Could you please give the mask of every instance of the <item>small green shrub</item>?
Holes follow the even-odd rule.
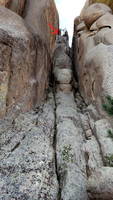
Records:
[[[113,134],[112,130],[109,129],[108,132],[108,137],[112,138],[113,141]]]
[[[62,156],[63,161],[68,162],[73,162],[73,154],[71,153],[72,147],[71,149],[71,145],[67,145],[69,146],[65,146],[63,147]]]
[[[110,115],[113,115],[113,98],[110,96],[108,96],[106,97],[107,103],[102,105],[103,109]]]
[[[106,155],[105,160],[107,166],[113,167],[113,155],[109,155],[111,156],[107,156]]]

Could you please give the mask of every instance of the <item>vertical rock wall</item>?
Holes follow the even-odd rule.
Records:
[[[51,34],[48,24],[49,23],[53,24],[57,29],[59,23],[57,11],[53,0],[44,1],[32,1],[32,5],[30,0],[26,1],[14,1],[15,5],[13,7],[13,0],[8,5],[6,1],[1,1],[0,14],[0,44],[1,48],[0,57],[1,62],[0,63],[0,117],[4,117],[7,111],[22,111],[26,111],[30,109],[35,105],[39,103],[46,95],[46,90],[48,87],[49,76],[51,69],[52,64],[51,57],[54,46],[56,36]],[[17,12],[19,14],[23,13],[25,20],[15,13],[13,11]],[[6,6],[12,10],[3,7]]]
[[[31,0],[27,0],[26,3],[24,14],[24,16],[25,22],[28,28],[35,36],[39,36],[42,40],[47,46],[49,50],[53,51],[54,45],[55,43],[56,35],[52,34],[51,33],[52,30],[50,29],[49,24],[50,24],[55,27],[58,28],[59,23],[58,18],[58,13],[57,13],[55,4],[53,0],[42,0],[44,1],[37,0],[33,0],[33,3]]]
[[[108,200],[113,199],[112,192],[113,191],[111,185],[112,181],[113,161],[113,141],[112,137],[109,133],[110,130],[112,130],[112,123],[109,123],[113,120],[104,112],[103,113],[102,105],[105,100],[107,95],[113,96],[113,20],[112,1],[100,1],[87,1],[79,17],[76,18],[74,24],[73,49],[73,59],[75,74],[77,76],[78,84],[78,88],[81,94],[83,99],[87,106],[85,110],[82,108],[83,113],[81,115],[82,124],[85,131],[85,137],[86,141],[84,145],[84,151],[86,160],[87,182],[87,188],[88,198],[94,200],[103,200],[101,199]],[[96,109],[93,108],[94,104]],[[86,115],[88,117],[85,119]]]
[[[75,19],[74,28],[73,50],[74,56],[74,62],[75,68],[79,82],[79,88],[81,93],[84,98],[84,99],[88,104],[92,103],[97,104],[100,109],[102,102],[107,94],[113,96],[113,80],[112,82],[113,72],[112,66],[113,60],[113,20],[112,9],[108,6],[106,4],[100,3],[95,3],[91,4],[91,1],[87,1],[84,8],[83,9],[80,16]]]
[[[20,15],[22,15],[24,8],[25,4],[25,0],[0,0],[0,5],[3,6],[4,6],[17,13]]]

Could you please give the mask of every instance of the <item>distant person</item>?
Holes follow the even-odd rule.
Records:
[[[63,35],[63,37],[65,37],[68,42],[69,40],[69,36],[67,31],[67,29]]]

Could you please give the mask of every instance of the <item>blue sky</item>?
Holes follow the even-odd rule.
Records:
[[[60,27],[62,28],[66,28],[68,31],[70,39],[70,45],[71,43],[73,32],[73,30],[74,18],[80,14],[80,12],[84,5],[86,0],[78,0],[80,1],[76,0],[55,0],[57,8],[59,13],[60,21]]]

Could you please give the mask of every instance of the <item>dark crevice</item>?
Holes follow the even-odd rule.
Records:
[[[88,152],[85,152],[85,155],[84,155],[86,163],[86,173],[88,178],[91,174],[91,171],[90,171],[88,163],[89,157],[89,156]]]
[[[87,107],[88,105],[85,101],[83,97],[79,91],[79,94],[85,106]]]
[[[19,141],[11,150],[12,153],[14,151],[20,146],[21,142]],[[22,139],[21,140],[21,141],[24,140],[25,136],[25,134]]]
[[[55,80],[53,83],[53,90],[54,104],[55,105],[54,110],[54,114],[55,118],[54,123],[54,134],[53,145],[55,157],[55,169],[58,183],[59,187],[58,193],[57,200],[61,200],[61,190],[60,177],[58,171],[57,156],[56,143],[57,145],[57,120],[56,111],[57,107],[56,98],[55,92],[56,94]]]
[[[99,30],[106,28],[112,29],[110,28],[113,28],[109,25],[107,25],[100,27]]]
[[[11,148],[11,152],[12,152],[19,147],[20,143],[19,141],[13,148],[12,150]]]

